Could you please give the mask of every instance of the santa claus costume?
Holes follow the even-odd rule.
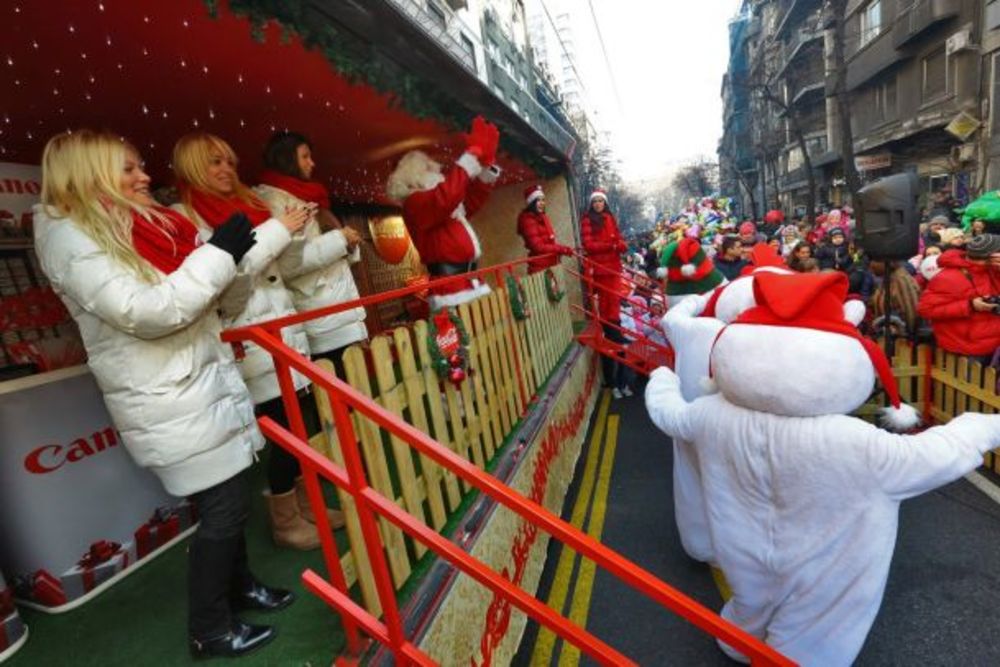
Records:
[[[897,388],[886,358],[873,342],[862,339],[856,331],[857,311],[845,316],[846,277],[841,273],[784,275],[761,271],[753,277],[755,304],[717,335],[710,362],[719,393],[687,402],[676,374],[664,367],[653,372],[646,390],[646,405],[655,424],[669,435],[692,443],[697,451],[714,555],[734,591],[721,615],[803,665],[850,665],[858,654],[881,603],[896,537],[899,502],[954,480],[981,464],[983,453],[1000,444],[1000,416],[967,413],[918,435],[894,435],[849,415],[869,398],[877,371],[894,407],[886,411],[897,427],[912,424],[915,413],[900,406]],[[811,373],[801,374],[798,359],[810,358]],[[742,659],[729,646],[722,646],[733,658]]]
[[[530,261],[528,265],[528,273],[535,273],[557,265],[561,255],[569,256],[573,254],[573,249],[568,246],[557,243],[555,234],[550,220],[545,211],[545,195],[541,185],[530,185],[524,190],[525,208],[518,216],[517,233],[523,238],[529,257],[539,257]]]
[[[469,221],[485,204],[500,173],[495,163],[499,137],[497,128],[477,116],[467,137],[467,148],[446,174],[442,173],[442,166],[421,151],[412,151],[403,156],[387,183],[386,191],[389,198],[402,203],[404,221],[415,246],[432,279],[454,276],[476,270],[482,251],[479,239]],[[489,286],[476,279],[460,279],[433,286],[431,290],[430,305],[432,309],[461,305],[491,292]]]

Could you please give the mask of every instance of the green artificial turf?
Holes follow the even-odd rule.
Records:
[[[21,608],[21,614],[31,633],[28,642],[3,667],[63,667],[168,666],[193,664],[187,649],[186,614],[187,539],[83,606],[63,614],[51,615]],[[248,613],[243,616],[250,622],[274,624],[278,629],[277,640],[256,652],[237,661],[200,661],[196,664],[237,664],[241,667],[329,666],[344,645],[339,616],[301,585],[301,573],[309,567],[326,577],[321,551],[300,552],[276,548],[271,540],[263,497],[255,492],[246,534],[252,569],[262,582],[294,590],[299,598],[291,607],[273,614]],[[254,467],[254,490],[265,488],[261,464]],[[344,531],[338,531],[338,541],[344,542]],[[328,496],[332,497],[332,489],[326,489]]]

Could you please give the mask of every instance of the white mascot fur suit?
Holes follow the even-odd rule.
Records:
[[[478,116],[473,122],[472,129],[467,136],[467,148],[447,173],[443,173],[442,166],[422,151],[412,151],[403,156],[387,182],[386,192],[390,199],[402,203],[404,221],[415,245],[432,278],[439,278],[466,273],[476,269],[482,252],[479,238],[468,221],[485,204],[501,171],[495,164],[499,135],[497,128]],[[433,286],[429,300],[432,310],[466,303],[490,292],[490,287],[474,278]]]
[[[688,403],[676,375],[666,367],[655,370],[646,389],[646,405],[655,424],[668,435],[690,442],[696,448],[715,560],[725,573],[733,592],[721,615],[802,665],[849,666],[857,656],[880,606],[895,542],[900,502],[953,481],[981,464],[983,453],[1000,444],[1000,416],[967,413],[917,435],[897,435],[847,415],[867,401],[878,373],[893,406],[886,409],[886,418],[897,430],[916,424],[916,411],[901,404],[888,361],[873,341],[862,339],[855,329],[864,309],[844,306],[848,279],[841,273],[785,275],[758,271],[753,277],[754,305],[718,333],[711,354],[711,370],[719,392]],[[796,360],[811,359],[811,373],[803,374]],[[733,658],[744,659],[730,647],[720,645]]]
[[[675,371],[680,381],[681,393],[686,401],[690,402],[710,392],[704,381],[709,375],[709,359],[715,339],[724,326],[753,305],[753,273],[757,271],[787,273],[793,272],[779,267],[780,260],[772,250],[763,244],[759,244],[760,251],[755,259],[759,266],[732,282],[723,284],[710,293],[689,296],[675,302],[660,322],[661,327],[675,353]],[[678,438],[673,438],[673,487],[675,519],[683,548],[692,559],[715,564],[697,454],[693,444]],[[768,252],[774,256],[777,262],[768,260]]]

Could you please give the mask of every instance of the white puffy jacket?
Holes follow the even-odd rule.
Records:
[[[341,231],[334,230],[323,233],[314,214],[300,233],[294,236],[292,243],[279,260],[279,267],[298,313],[357,299],[359,295],[350,266],[360,260],[360,247],[349,253],[346,239]],[[364,307],[358,307],[304,323],[311,351],[316,354],[341,348],[367,338],[368,334],[364,321],[366,314]],[[255,191],[268,205],[273,215],[278,214],[290,206],[300,206],[306,203],[284,190],[266,185],[255,187]]]
[[[173,272],[156,285],[143,282],[128,269],[111,259],[92,239],[69,219],[50,217],[41,206],[36,206],[34,220],[36,250],[43,270],[76,321],[89,356],[88,361],[122,441],[137,463],[157,474],[170,494],[184,496],[212,487],[251,465],[254,452],[265,444],[255,422],[252,401],[237,370],[230,347],[218,341],[222,329],[215,300],[237,274],[231,255],[210,244],[200,246]]]
[[[282,278],[277,260],[290,244],[291,235],[280,221],[272,218],[254,228],[255,244],[242,259],[238,267],[240,277],[250,280],[250,292],[245,306],[240,312],[225,311],[222,316],[224,328],[239,328],[297,313]],[[272,357],[267,351],[253,343],[244,342],[245,356],[236,363],[256,405],[277,397],[281,394]],[[301,325],[283,328],[283,339],[286,344],[308,358],[310,353],[305,331]],[[171,207],[197,222],[203,238],[208,239],[213,231],[197,213],[178,203]],[[305,376],[293,371],[295,389],[300,389],[311,384]],[[234,284],[233,290],[241,289],[239,284]]]

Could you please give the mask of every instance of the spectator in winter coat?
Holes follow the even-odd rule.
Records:
[[[906,325],[908,333],[915,332],[918,318],[918,304],[920,297],[920,287],[902,264],[897,264],[890,274],[889,279],[889,290],[891,314],[900,317]],[[870,265],[871,272],[876,276],[882,278],[882,283],[875,290],[870,301],[873,320],[885,315],[885,263],[881,261],[872,261]]]
[[[819,263],[821,270],[834,269],[848,273],[853,263],[850,251],[846,243],[844,231],[839,227],[834,227],[827,232],[827,243],[820,247],[816,254],[816,258]]]
[[[713,260],[716,268],[728,281],[732,281],[739,277],[742,270],[747,264],[747,260],[743,258],[743,245],[740,237],[729,236],[725,236],[722,241],[719,252]]]
[[[182,137],[174,147],[172,165],[179,184],[181,202],[175,207],[196,222],[204,235],[209,233],[231,215],[239,213],[251,220],[258,243],[240,262],[239,270],[251,283],[249,299],[241,311],[227,315],[222,323],[228,328],[246,326],[297,313],[283,277],[307,262],[310,254],[324,255],[329,249],[327,241],[336,240],[343,246],[344,240],[329,237],[298,241],[293,247],[292,240],[316,210],[316,204],[297,205],[272,216],[266,202],[241,182],[236,169],[237,157],[230,145],[218,136],[197,131]],[[303,514],[304,496],[295,493],[296,480],[301,474],[297,460],[280,446],[272,445],[267,465],[270,493],[266,495],[272,526],[272,537],[279,546],[306,550],[319,548],[319,538],[315,527]],[[237,364],[255,402],[258,416],[268,416],[285,427],[289,425],[273,360],[270,354],[258,345],[244,343],[245,357]],[[285,344],[308,358],[310,351],[305,327],[298,325],[283,328],[282,337]],[[311,383],[303,374],[292,371],[293,383],[304,409],[303,414],[315,422],[314,400],[308,392]],[[316,432],[319,426],[313,422],[306,427]]]
[[[535,273],[557,265],[561,256],[570,256],[574,253],[571,247],[557,243],[555,234],[550,220],[545,212],[546,202],[544,192],[540,184],[527,187],[524,192],[526,207],[518,216],[517,231],[522,238],[530,257],[539,257],[530,261],[528,267],[529,273]],[[549,255],[547,258],[538,256]]]
[[[251,397],[242,381],[229,346],[220,343],[220,309],[243,307],[220,300],[237,275],[237,265],[255,243],[248,220],[238,217],[220,224],[202,245],[193,222],[181,215],[155,204],[137,151],[117,135],[80,130],[53,136],[43,153],[43,188],[34,219],[35,246],[42,268],[79,326],[92,371],[125,447],[137,464],[154,472],[171,495],[189,497],[197,508],[200,522],[188,549],[188,630],[193,657],[236,656],[260,647],[275,637],[272,627],[243,623],[233,613],[245,609],[274,610],[292,604],[293,593],[260,585],[249,569],[244,529],[249,510],[247,471],[264,442],[255,422]]]
[[[985,233],[970,240],[964,252],[957,250],[947,251],[938,257],[938,266],[942,269],[929,283],[919,301],[918,314],[930,322],[938,344],[942,349],[959,354],[972,356],[986,363],[1000,344],[1000,317],[997,304],[989,301],[1000,294],[1000,237]]]
[[[969,236],[977,236],[986,233],[986,222],[980,219],[976,219],[971,222]]]
[[[766,241],[766,237],[762,234],[758,232],[757,226],[752,222],[748,221],[741,224],[738,229],[739,236],[738,237],[744,248],[752,248],[756,243]]]

